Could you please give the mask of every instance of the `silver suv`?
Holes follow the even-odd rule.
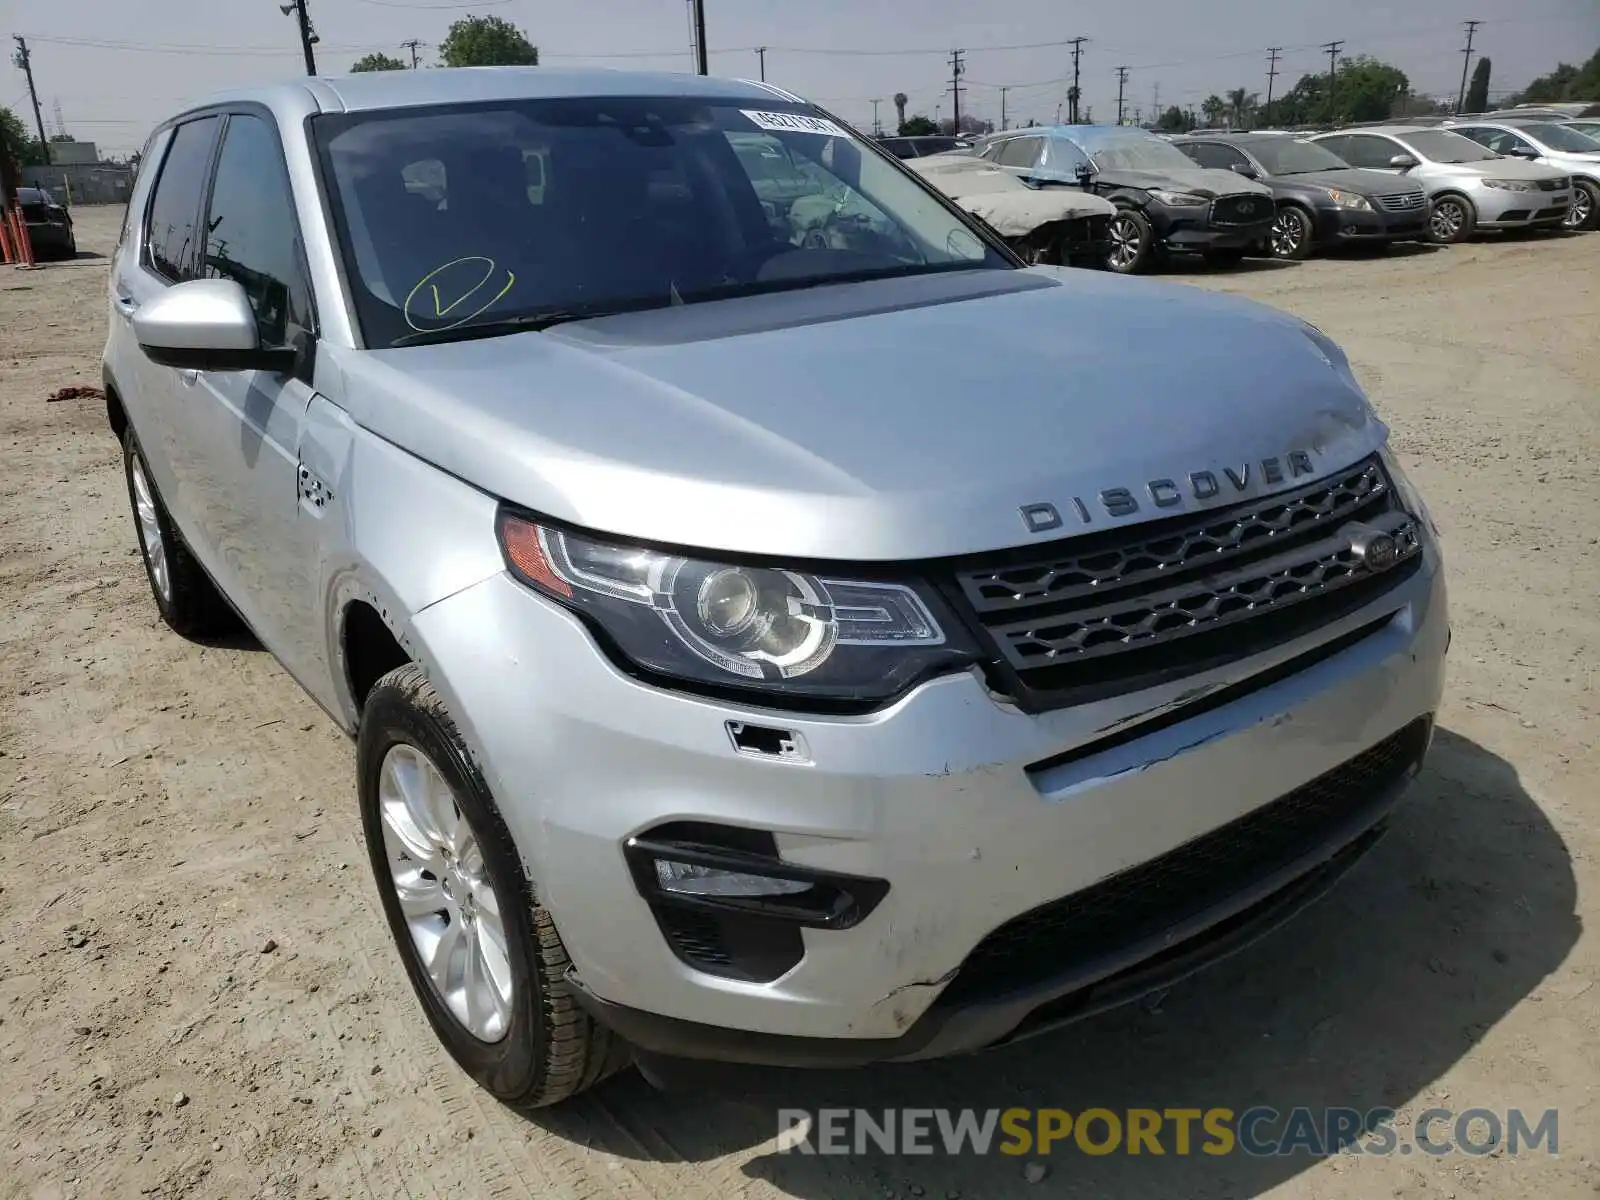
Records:
[[[529,1107],[567,1098],[633,1058],[661,1083],[688,1060],[819,1066],[931,1057],[1013,1040],[1170,982],[1269,930],[1324,890],[1370,847],[1429,746],[1450,630],[1436,533],[1338,346],[1302,321],[1231,296],[1024,263],[890,155],[821,110],[763,83],[541,68],[378,73],[243,92],[177,114],[151,137],[113,266],[104,378],[155,605],[178,633],[207,637],[241,619],[355,742],[356,797],[383,908],[409,979],[437,1034],[466,1071],[502,1100]],[[1160,354],[1134,354],[1154,305],[1166,316]],[[758,142],[795,168],[754,186]]]
[[[1499,155],[1448,129],[1395,125],[1345,130],[1311,137],[1354,167],[1401,173],[1423,185],[1430,199],[1430,237],[1437,243],[1465,242],[1479,229],[1559,228],[1566,223],[1572,198],[1571,177],[1562,170]]]

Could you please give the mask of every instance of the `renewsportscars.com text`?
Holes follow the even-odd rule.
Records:
[[[1397,1129],[1393,1108],[1296,1107],[1283,1111],[1261,1105],[1240,1111],[1229,1108],[1029,1109],[779,1109],[779,1152],[814,1155],[891,1154],[953,1156],[999,1154],[1043,1156],[1061,1152],[1094,1155],[1322,1156],[1338,1154],[1413,1155],[1559,1153],[1558,1112],[1552,1108],[1536,1114],[1513,1108],[1502,1112],[1484,1108],[1423,1110],[1408,1130]]]

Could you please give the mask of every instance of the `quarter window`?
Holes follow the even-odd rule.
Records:
[[[203,277],[233,279],[244,288],[257,319],[262,346],[277,348],[293,345],[296,334],[309,325],[292,196],[282,153],[275,132],[266,121],[253,115],[235,114],[228,119],[213,186],[206,232]]]
[[[206,117],[177,126],[157,182],[150,206],[147,239],[147,261],[152,270],[173,283],[195,278],[197,252],[196,226],[218,118]]]
[[[1226,146],[1215,143],[1199,143],[1186,146],[1191,156],[1200,166],[1213,169],[1230,170],[1236,165],[1248,165],[1248,161],[1243,154]]]
[[[1019,137],[1003,143],[998,156],[998,161],[1001,165],[1017,167],[1031,167],[1036,164],[1041,140],[1035,137]]]

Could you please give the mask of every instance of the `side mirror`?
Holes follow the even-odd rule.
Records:
[[[1533,148],[1528,146],[1517,145],[1511,147],[1504,153],[1508,156],[1531,160],[1539,157],[1539,152]]]
[[[1403,170],[1409,169],[1418,165],[1418,161],[1413,155],[1401,153],[1390,157],[1388,165],[1392,168]]]
[[[1253,179],[1258,178],[1258,172],[1254,166],[1248,163],[1234,163],[1229,165],[1232,171],[1246,178]]]
[[[138,309],[131,318],[135,335],[145,355],[157,364],[182,370],[219,371],[265,370],[288,371],[296,360],[293,350],[261,348],[256,318],[242,285],[231,279],[205,279],[177,283]]]

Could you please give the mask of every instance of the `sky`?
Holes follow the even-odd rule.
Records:
[[[764,44],[767,79],[824,105],[863,129],[871,129],[876,97],[880,118],[891,125],[895,92],[907,93],[910,113],[951,116],[949,50],[965,49],[962,109],[999,123],[1003,85],[1008,123],[1055,122],[1072,71],[1069,38],[1082,36],[1081,103],[1101,122],[1115,119],[1118,66],[1127,66],[1126,105],[1146,116],[1154,103],[1199,107],[1205,96],[1243,86],[1265,93],[1268,46],[1283,47],[1275,89],[1280,94],[1306,72],[1328,69],[1322,42],[1343,40],[1342,55],[1372,54],[1403,69],[1417,92],[1454,98],[1460,85],[1466,18],[1480,20],[1473,48],[1492,59],[1491,95],[1515,90],[1561,61],[1581,62],[1600,47],[1600,0],[1325,0],[1147,0],[1070,5],[1063,0],[924,0],[895,6],[844,0],[705,0],[711,74],[754,79]],[[292,77],[303,72],[295,20],[281,13],[277,0],[0,0],[0,34],[27,36],[47,132],[57,133],[57,110],[66,131],[116,154],[139,148],[151,126],[182,104],[223,88]],[[410,58],[400,43],[416,37],[426,65],[451,21],[468,14],[497,15],[523,28],[548,64],[693,71],[687,0],[476,0],[306,0],[321,42],[316,48],[318,72],[336,75],[369,50]],[[23,73],[0,64],[0,97],[32,126]]]

